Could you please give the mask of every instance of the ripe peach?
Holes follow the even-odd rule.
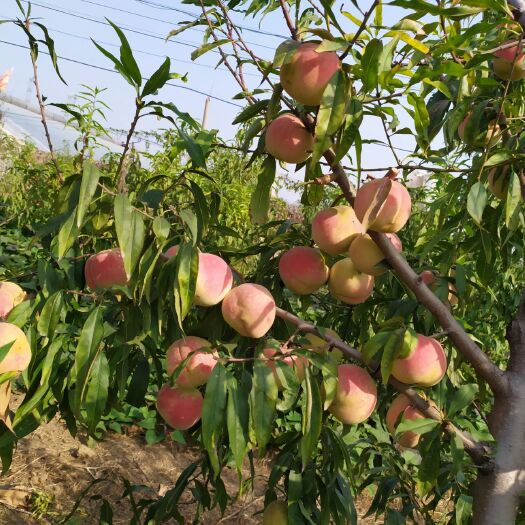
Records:
[[[4,281],[6,282],[0,282],[0,293],[8,293],[13,297],[14,307],[21,303],[26,299],[26,293],[18,284],[10,282]]]
[[[116,248],[102,251],[88,258],[84,268],[86,283],[91,290],[106,289],[116,286],[125,286],[129,282],[125,271],[123,258],[120,249]]]
[[[299,382],[303,381],[305,377],[305,367],[308,366],[308,359],[303,356],[291,355],[291,356],[278,359],[282,362],[293,368]],[[284,389],[277,373],[277,366],[274,360],[268,359],[267,364],[272,371],[276,381],[279,390]],[[272,358],[279,354],[279,350],[272,347],[263,349],[263,354],[265,358]],[[282,353],[285,354],[292,352],[292,349],[281,349]]]
[[[178,386],[185,387],[194,387],[205,384],[208,380],[216,364],[217,352],[197,351],[203,348],[211,348],[212,344],[208,341],[199,337],[192,336],[188,336],[174,342],[168,349],[166,357],[167,363],[167,372],[170,376],[175,370],[187,357],[191,355],[184,368],[177,378],[176,382]]]
[[[7,292],[0,291],[0,319],[5,319],[9,314],[14,307],[14,301],[12,295]]]
[[[233,275],[231,269],[225,261],[220,257],[216,255],[208,253],[199,253],[198,257],[199,261],[199,268],[194,299],[194,303],[200,306],[211,306],[219,303],[230,290],[233,284]]]
[[[290,164],[298,164],[307,160],[313,150],[314,142],[314,138],[299,118],[291,113],[284,113],[271,122],[267,129],[265,137],[265,146],[267,152],[277,159]]]
[[[436,339],[418,334],[417,339],[417,344],[410,355],[405,358],[396,358],[393,363],[392,372],[392,376],[403,383],[412,384],[425,387],[429,387],[434,385],[441,381],[445,374],[447,369],[447,360],[443,349],[441,345]]]
[[[497,198],[501,200],[505,200],[507,195],[510,179],[508,171],[510,167],[506,166],[499,170],[497,168],[493,168],[489,173],[488,178],[488,185],[489,189],[493,195]]]
[[[0,363],[0,374],[11,372],[20,372],[24,370],[28,367],[31,360],[31,350],[28,339],[22,330],[13,324],[5,322],[0,322],[0,347],[13,343],[4,359]]]
[[[374,231],[388,233],[393,233],[399,231],[407,222],[411,212],[411,200],[410,195],[406,188],[399,182],[392,180],[392,187],[383,205],[376,218],[367,227]],[[374,199],[382,184],[382,179],[374,179],[362,185],[357,192],[354,204],[355,213],[359,221],[363,221],[368,208],[373,204]]]
[[[499,50],[494,53],[495,57],[493,61],[493,69],[496,76],[505,81],[515,81],[525,78],[525,57],[520,42],[515,42],[512,46]],[[511,42],[505,42],[508,44]]]
[[[264,287],[258,284],[246,283],[229,290],[222,303],[222,314],[225,321],[241,335],[246,337],[259,338],[265,335],[270,329],[274,322],[276,311],[276,307],[275,302],[270,292]]]
[[[303,345],[304,348],[312,351],[320,355],[327,355],[331,344],[324,339],[316,335],[308,333],[304,336],[308,341],[308,345]],[[337,361],[341,360],[343,354],[341,350],[337,348],[332,348],[330,353]],[[341,341],[341,339],[335,331],[331,329],[326,329],[325,332],[336,340]]]
[[[341,66],[338,56],[335,52],[315,52],[320,43],[303,43],[297,48],[290,62],[282,65],[280,72],[280,81],[285,91],[293,98],[300,103],[309,106],[318,106],[321,102],[323,93],[331,78]]]
[[[465,135],[466,127],[472,116],[472,112],[469,112],[458,126],[458,135],[461,141],[472,146],[485,146],[492,147],[498,143],[501,138],[501,129],[496,120],[489,121],[486,132],[483,136],[482,130],[476,130],[478,134],[473,143],[468,143],[465,139]]]
[[[393,401],[386,414],[386,423],[388,431],[394,436],[398,424],[404,420],[424,419],[426,416],[410,404],[409,399],[403,394],[399,394]],[[421,436],[414,432],[409,431],[402,433],[397,439],[400,446],[408,448],[416,448]],[[438,408],[433,401],[429,400],[429,404],[434,407]]]
[[[384,260],[384,254],[372,239],[367,235],[362,234],[356,237],[352,242],[349,249],[349,255],[358,270],[369,275],[378,276],[386,272],[386,268],[376,267],[380,262]],[[394,233],[388,233],[387,235],[397,251],[402,252],[402,244],[398,236]]]
[[[264,510],[263,515],[263,525],[288,525],[288,507],[286,502],[278,500],[275,500],[268,505]]]
[[[177,430],[186,430],[190,428],[200,420],[202,412],[203,398],[200,392],[195,388],[190,388],[172,387],[168,384],[164,384],[157,394],[156,406],[158,411],[162,418],[173,428]]]
[[[331,268],[328,286],[330,292],[339,300],[348,304],[358,304],[364,302],[372,294],[374,283],[374,277],[363,273],[359,272],[353,262],[349,257],[336,262]]]
[[[337,206],[324,209],[318,212],[314,217],[312,221],[312,239],[320,249],[329,254],[334,256],[345,252],[348,248],[353,238],[358,235],[365,232],[364,228],[357,218],[353,208],[349,206]]]
[[[353,364],[343,364],[338,366],[338,382],[334,400],[328,409],[340,422],[347,424],[356,424],[365,421],[371,414],[376,406],[377,398],[377,387],[371,376],[365,369]]]
[[[298,295],[307,295],[313,293],[327,282],[329,274],[329,268],[325,263],[322,255],[318,249],[302,246],[297,246],[285,252],[281,257],[279,261],[279,274],[286,287]]]

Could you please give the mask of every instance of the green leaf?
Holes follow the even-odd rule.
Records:
[[[410,356],[414,350],[417,345],[418,341],[418,337],[416,332],[411,328],[407,328],[404,333],[403,340],[401,347],[397,355],[398,358],[406,358]]]
[[[383,383],[387,384],[389,379],[395,358],[400,349],[401,345],[403,345],[403,339],[400,335],[399,330],[394,332],[390,332],[390,336],[386,342],[384,348],[383,354],[381,360],[381,375]]]
[[[51,338],[53,335],[60,318],[60,316],[65,306],[65,302],[63,296],[62,291],[57,291],[48,298],[41,312],[40,317],[38,320],[37,327],[38,333],[43,337],[47,337]]]
[[[77,210],[77,220],[76,224],[78,228],[81,228],[87,210],[96,191],[101,173],[95,164],[90,161],[85,161],[83,167],[83,174],[80,188],[79,199]]]
[[[511,153],[502,151],[503,152],[498,152],[490,156],[485,163],[483,167],[489,167],[496,166],[505,162],[509,160],[513,157]],[[469,122],[467,125],[466,130],[468,129]]]
[[[49,34],[48,29],[42,24],[32,20],[32,23],[37,26],[43,31],[45,40],[46,47],[48,48],[49,54],[54,68],[58,76],[63,83],[67,86],[67,83],[62,76],[59,69],[58,64],[58,57],[56,53],[54,41]]]
[[[93,43],[100,52],[107,58],[113,62],[116,71],[118,71],[125,80],[133,87],[137,90],[137,85],[133,79],[126,70],[121,62],[114,55],[98,44],[95,40],[91,39]]]
[[[85,404],[87,425],[89,433],[93,435],[103,413],[105,408],[108,397],[109,381],[109,366],[108,361],[104,353],[100,352],[95,358],[93,363],[90,382],[87,390]]]
[[[399,424],[396,429],[396,435],[398,436],[406,432],[413,432],[420,435],[425,434],[431,431],[435,428],[440,425],[439,421],[432,419],[428,419],[417,419],[413,420],[403,419]]]
[[[358,135],[363,117],[363,105],[359,100],[352,98],[348,104],[347,113],[341,138],[336,149],[336,158],[335,162],[339,162],[347,153],[353,144],[356,136]]]
[[[190,188],[194,198],[194,207],[197,219],[197,228],[198,232],[196,240],[194,239],[195,243],[199,243],[202,237],[204,232],[208,226],[209,220],[209,211],[207,202],[206,197],[202,190],[200,186],[193,181],[190,181]]]
[[[309,367],[305,367],[304,394],[304,403],[302,407],[302,436],[300,446],[303,472],[304,471],[312,456],[317,451],[318,442],[322,427],[323,407],[319,387],[317,381],[312,379]]]
[[[383,51],[383,43],[378,39],[373,38],[366,46],[364,54],[361,61],[362,69],[362,74],[363,92],[369,92],[375,88],[378,84],[380,69],[381,56]]]
[[[487,192],[485,187],[482,183],[478,181],[471,188],[468,195],[467,200],[467,209],[469,213],[477,224],[479,225],[481,224],[483,212],[487,203]]]
[[[162,88],[169,81],[171,77],[170,71],[171,63],[169,58],[167,57],[163,63],[152,75],[147,81],[143,89],[141,94],[141,98],[156,94],[158,90]]]
[[[228,390],[227,413],[227,423],[229,446],[233,456],[238,473],[241,475],[242,468],[248,445],[249,407],[249,388],[246,381],[237,381],[231,374],[228,378],[227,388]]]
[[[150,373],[150,368],[148,359],[142,358],[137,364],[133,372],[129,385],[126,401],[130,404],[137,407],[142,407],[144,404],[144,399],[148,388]]]
[[[276,49],[273,61],[273,67],[278,68],[285,64],[289,63],[291,61],[296,50],[302,43],[296,40],[288,39],[281,43]]]
[[[270,203],[271,191],[272,186],[275,179],[276,169],[276,163],[274,158],[270,156],[267,156],[262,164],[262,171],[259,173],[256,187],[252,195],[250,203],[250,216],[253,224],[264,224],[266,221]]]
[[[227,381],[228,375],[226,370],[221,363],[217,363],[207,384],[202,409],[202,442],[208,453],[212,467],[216,478],[220,473],[220,468],[217,450],[218,439],[221,434],[224,424],[227,396]]]
[[[466,525],[469,523],[472,516],[473,497],[463,494],[461,494],[457,499],[455,503],[455,513],[456,525]]]
[[[121,42],[120,51],[120,61],[123,67],[123,69],[133,81],[136,87],[140,87],[142,83],[142,78],[140,70],[134,56],[130,45],[123,31],[115,24],[110,20],[106,18],[106,19],[116,32]]]
[[[439,474],[440,466],[441,438],[442,430],[440,424],[431,431],[432,432],[426,434],[421,441],[419,451],[420,449],[422,460],[419,469],[419,482],[423,484],[423,492],[427,493],[435,483]]]
[[[89,379],[93,370],[93,364],[100,350],[104,335],[103,316],[103,311],[102,307],[96,307],[91,313],[85,323],[82,330],[75,353],[75,367],[74,369],[76,377],[74,403],[72,407],[78,418],[80,418],[80,408],[85,395],[85,390]]]
[[[505,204],[505,221],[507,228],[511,231],[515,231],[519,223],[519,205],[521,201],[521,187],[519,179],[515,172],[511,172],[510,177]]]
[[[231,124],[239,124],[247,121],[259,114],[263,114],[267,110],[270,100],[261,100],[249,105],[242,110],[236,117]]]
[[[380,331],[371,338],[363,345],[362,352],[365,362],[370,362],[385,345],[392,335],[392,331]]]
[[[175,271],[176,278],[174,283],[175,307],[179,325],[182,330],[182,323],[188,313],[195,294],[195,290],[198,271],[198,250],[189,244],[183,242],[180,246],[176,256],[175,266],[176,272]]]
[[[195,167],[200,167],[206,169],[206,161],[205,157],[204,152],[201,146],[181,128],[178,128],[179,133],[185,143],[186,149],[190,157],[192,162]]]
[[[191,54],[191,58],[193,61],[202,55],[211,50],[226,44],[230,43],[230,39],[224,38],[226,39],[220,39],[216,41],[205,44],[194,50]]]
[[[407,96],[407,100],[412,106],[414,110],[413,115],[415,128],[417,133],[418,143],[422,149],[426,149],[429,143],[428,132],[430,121],[430,117],[424,98],[410,92]]]
[[[338,130],[343,122],[345,115],[347,96],[347,86],[345,74],[339,69],[331,78],[327,86],[324,90],[317,118],[315,133],[315,143],[310,163],[314,164],[318,162],[322,155],[332,145],[332,137]]]
[[[460,412],[465,408],[470,405],[475,398],[479,390],[478,384],[472,383],[470,384],[463,385],[455,392],[453,392],[453,396],[451,397],[447,412],[447,417],[451,418],[455,415]]]
[[[114,205],[115,221],[115,226],[118,242],[123,256],[124,266],[128,279],[130,279],[134,269],[138,262],[144,245],[145,231],[144,222],[142,216],[132,208],[131,204],[127,195],[120,194],[115,197]]]
[[[65,255],[72,246],[78,237],[79,231],[75,221],[76,208],[67,218],[60,228],[58,235],[58,257],[61,258]]]
[[[278,391],[274,375],[266,363],[259,361],[255,361],[253,368],[253,382],[250,397],[251,408],[250,413],[256,441],[262,456],[264,454],[264,450],[270,438],[275,414]]]
[[[166,240],[169,236],[171,227],[169,221],[164,218],[160,216],[154,218],[152,225],[152,229],[155,235],[161,242]]]

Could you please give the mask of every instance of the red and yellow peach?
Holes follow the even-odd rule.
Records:
[[[4,322],[0,322],[0,348],[12,343],[11,346],[4,358],[0,363],[0,374],[11,372],[20,372],[26,369],[29,365],[32,356],[30,344],[24,332],[14,324]]]
[[[173,428],[177,430],[186,430],[190,428],[200,420],[202,413],[203,398],[200,392],[195,388],[172,387],[166,383],[159,391],[157,396],[156,405],[158,411],[162,418]]]
[[[493,69],[496,76],[505,81],[515,81],[525,78],[525,58],[522,47],[521,42],[507,42],[504,44],[513,44],[503,49],[497,50],[494,54]]]
[[[304,356],[292,355],[285,357],[280,357],[280,352],[284,355],[289,354],[293,349],[279,349],[271,347],[263,348],[263,356],[268,359],[267,363],[275,378],[276,383],[279,390],[283,390],[283,386],[277,372],[277,366],[275,362],[276,359],[291,367],[294,371],[299,382],[303,381],[305,377],[305,367],[308,366],[308,360]]]
[[[377,266],[380,262],[384,260],[384,255],[381,250],[369,235],[358,235],[352,242],[349,249],[349,255],[358,270],[369,275],[378,276],[386,272],[386,269]],[[387,236],[398,252],[402,252],[402,244],[398,236],[394,233],[386,233]]]
[[[279,273],[282,280],[286,287],[297,295],[307,295],[315,292],[327,282],[329,275],[329,270],[320,251],[314,248],[303,246],[297,246],[287,251],[280,257],[279,264]]]
[[[304,125],[301,119],[291,113],[286,113],[281,115],[271,122],[267,129],[265,136],[265,147],[267,152],[278,160],[292,164],[298,164],[307,160],[313,150],[314,144],[314,137]]]
[[[374,277],[370,275],[359,272],[352,260],[349,257],[336,262],[331,268],[328,287],[333,296],[339,300],[347,304],[358,304],[366,301],[373,291],[374,283]]]
[[[84,270],[86,282],[87,286],[92,290],[108,289],[114,286],[123,286],[127,285],[129,281],[124,268],[124,261],[120,249],[116,248],[102,251],[89,257],[86,262]]]

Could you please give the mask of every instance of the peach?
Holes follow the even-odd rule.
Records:
[[[310,350],[320,355],[327,355],[329,352],[330,345],[331,344],[324,339],[314,334],[309,333],[304,336],[308,341],[308,345],[303,345],[303,348]],[[330,353],[338,362],[343,356],[343,352],[339,349],[334,347],[330,352]],[[325,329],[325,333],[338,341],[343,341],[340,337],[334,330],[330,329]]]
[[[164,252],[164,256],[170,258],[175,257],[177,254],[179,250],[179,245],[174,245],[170,247]]]
[[[353,262],[349,257],[336,262],[331,268],[328,286],[329,290],[335,298],[343,302],[349,304],[358,304],[364,302],[371,295],[374,285],[374,277],[363,273],[359,272]]]
[[[394,436],[398,424],[404,420],[424,419],[426,416],[410,404],[409,399],[403,394],[399,394],[393,401],[386,414],[386,423],[388,431]],[[397,437],[398,444],[406,448],[416,448],[421,436],[415,432],[407,431]],[[433,401],[429,400],[430,405],[437,409],[436,405]]]
[[[358,235],[352,242],[349,249],[349,255],[358,270],[369,275],[378,276],[386,272],[386,268],[376,267],[380,262],[384,260],[384,254],[372,239],[367,235]],[[394,233],[388,233],[386,234],[398,252],[402,252],[402,244],[398,236]]]
[[[157,394],[156,406],[158,411],[162,418],[173,428],[177,430],[186,430],[190,428],[200,420],[202,412],[203,398],[200,392],[195,388],[190,388],[172,387],[168,384],[164,384]]]
[[[14,306],[16,306],[21,303],[26,299],[26,293],[18,284],[10,282],[4,281],[6,282],[0,282],[0,294],[5,292],[10,294],[13,298]]]
[[[411,199],[408,190],[399,182],[392,180],[392,184],[391,189],[382,207],[374,220],[367,227],[374,231],[388,233],[393,233],[399,231],[407,222],[411,212]],[[369,207],[373,205],[375,197],[380,188],[382,183],[382,179],[374,179],[361,186],[357,192],[354,203],[355,214],[358,220],[362,222]]]
[[[233,275],[231,269],[225,261],[220,257],[216,255],[208,253],[199,253],[198,257],[199,261],[199,266],[194,299],[194,303],[200,306],[210,306],[218,304],[232,288],[233,282]]]
[[[420,275],[421,281],[425,283],[430,289],[434,291],[438,285],[438,277],[435,271],[425,270]],[[456,294],[456,287],[450,282],[448,286],[449,293],[447,299],[451,306],[457,305],[459,300]]]
[[[299,246],[290,249],[283,254],[279,261],[279,274],[286,287],[297,295],[307,295],[315,292],[328,281],[329,273],[329,269],[325,262],[323,257],[319,250],[304,246]]]
[[[270,292],[264,287],[258,284],[246,283],[229,290],[222,303],[222,314],[225,321],[242,336],[257,338],[263,337],[271,328],[275,319],[276,311],[276,307],[275,302]]]
[[[278,359],[284,363],[293,368],[299,382],[303,381],[305,377],[305,367],[308,366],[308,359],[303,356],[293,355],[286,357]],[[279,357],[279,350],[273,347],[263,348],[263,355],[268,359],[267,363],[269,368],[271,369],[276,381],[279,390],[284,389],[277,373],[277,367],[275,362],[272,358]],[[281,349],[282,354],[287,354],[293,351],[291,349]]]
[[[377,387],[371,376],[365,369],[353,364],[343,364],[338,366],[338,381],[334,399],[328,410],[340,421],[345,424],[356,424],[365,421],[371,414],[376,406],[377,398]]]
[[[441,381],[445,374],[447,369],[447,361],[444,350],[441,345],[436,339],[418,334],[417,339],[417,344],[408,357],[404,358],[396,358],[393,363],[392,372],[392,376],[403,383],[416,385],[424,387],[429,387],[434,385]]]
[[[265,507],[263,514],[263,525],[288,525],[288,507],[286,502],[278,500],[275,500]]]
[[[349,206],[337,206],[324,209],[318,212],[314,217],[312,221],[312,239],[319,248],[330,255],[338,255],[346,251],[355,236],[365,232],[364,228],[357,218],[353,208]]]
[[[301,119],[291,113],[286,113],[281,115],[271,122],[267,129],[265,136],[265,147],[267,152],[278,160],[292,164],[298,164],[307,160],[313,150],[314,142],[314,137],[304,125]]]
[[[206,384],[217,362],[218,352],[204,351],[197,351],[203,348],[211,348],[212,346],[210,342],[202,338],[193,336],[188,336],[174,342],[167,350],[166,361],[167,374],[171,376],[177,367],[187,358],[191,355],[182,371],[177,378],[176,385],[183,387],[194,387]]]
[[[20,372],[26,369],[29,365],[32,356],[29,342],[24,332],[14,324],[4,322],[0,322],[0,347],[13,343],[5,357],[0,363],[0,374],[11,372]]]
[[[340,69],[341,65],[338,56],[335,52],[323,52],[319,53],[315,50],[319,47],[319,43],[311,42],[301,44],[296,50],[290,62],[282,65],[280,71],[280,81],[283,88],[293,99],[302,104],[310,106],[318,106],[321,102],[323,93],[333,75]]]
[[[498,143],[501,138],[501,129],[496,120],[489,121],[487,128],[486,133],[482,134],[482,130],[476,130],[478,134],[473,143],[468,143],[465,139],[465,135],[466,127],[472,116],[472,112],[469,112],[458,126],[458,135],[461,141],[472,146],[485,146],[492,147]]]
[[[499,50],[494,53],[495,58],[493,60],[493,69],[496,76],[505,81],[515,81],[525,78],[525,59],[520,42],[515,42],[512,46]],[[506,44],[510,44],[510,42],[506,42]]]
[[[120,249],[116,248],[102,251],[88,258],[85,265],[84,271],[87,286],[92,290],[108,289],[114,286],[123,286],[127,285],[129,281],[125,271],[123,258]]]
[[[0,291],[0,319],[5,319],[9,314],[14,307],[14,301],[12,295],[7,292]]]
[[[489,189],[493,195],[497,198],[501,200],[505,200],[507,195],[510,180],[508,171],[510,167],[506,166],[498,172],[498,168],[494,168],[489,172],[488,179],[488,185]]]

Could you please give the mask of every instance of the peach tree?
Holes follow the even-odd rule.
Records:
[[[521,0],[429,3],[423,0],[372,1],[365,11],[355,2],[350,10],[329,1],[296,2],[253,0],[198,0],[202,15],[172,31],[170,37],[197,25],[205,26],[205,41],[191,58],[216,50],[240,87],[234,98],[247,101],[234,123],[242,125],[242,143],[229,146],[173,104],[160,101],[156,93],[173,77],[169,59],[145,82],[123,31],[113,24],[121,45],[119,57],[96,44],[132,88],[135,111],[122,156],[95,163],[84,149],[63,182],[55,204],[57,215],[38,232],[42,250],[33,281],[35,296],[25,301],[15,283],[0,285],[0,338],[4,392],[19,371],[26,394],[13,419],[4,414],[0,448],[4,470],[8,469],[16,441],[59,412],[73,434],[80,428],[101,439],[101,423],[112,408],[127,404],[155,408],[175,439],[201,446],[202,456],[182,473],[165,497],[135,503],[136,520],[152,523],[183,519],[176,506],[184,490],[191,490],[199,513],[218,504],[222,511],[237,494],[228,494],[221,476],[227,468],[239,472],[239,496],[255,481],[254,457],[268,455],[272,463],[265,496],[264,523],[359,523],[353,498],[367,490],[373,495],[367,514],[392,525],[409,521],[503,525],[517,522],[524,479],[525,383],[523,275],[524,189],[522,120],[525,62],[522,46],[525,6]],[[225,202],[214,182],[220,177],[213,155],[227,146],[260,171],[250,204],[251,225],[244,238],[229,225]],[[149,173],[135,158],[131,146],[138,122],[147,115],[156,115],[174,129],[162,164],[170,175]],[[290,34],[269,62],[254,54],[237,23],[239,13],[260,20],[267,12],[284,19]],[[300,216],[278,218],[272,193],[278,166],[304,173]],[[369,144],[385,144],[393,162],[370,170],[362,160]],[[46,29],[44,41],[33,36],[30,14],[24,11],[24,20],[14,21],[27,32],[35,62],[39,44],[55,49]],[[394,143],[400,135],[412,138],[412,149],[403,159]],[[382,17],[393,6],[403,16],[390,27]],[[90,137],[78,108],[62,105]],[[258,85],[248,86],[244,70],[258,71]],[[379,120],[382,135],[369,137],[370,121]]]

